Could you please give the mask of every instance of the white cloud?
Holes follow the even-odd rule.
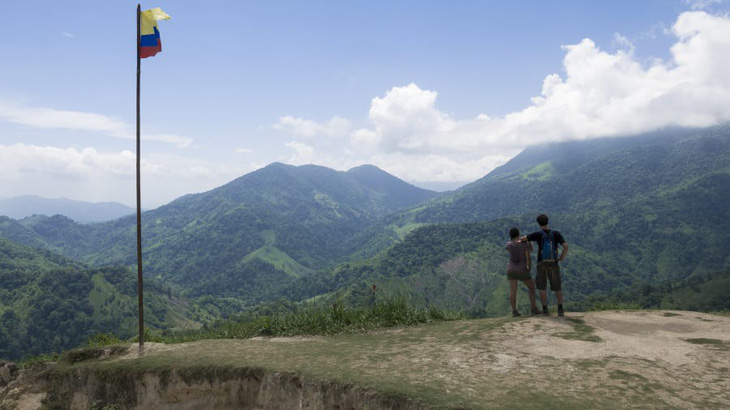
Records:
[[[292,141],[284,145],[294,150],[295,154],[289,160],[292,164],[299,165],[311,163],[317,159],[315,156],[315,149],[311,146],[307,144],[295,141]]]
[[[0,181],[3,187],[3,194],[7,196],[34,194],[49,197],[65,197],[90,201],[117,201],[130,205],[135,203],[136,157],[131,151],[111,152],[100,152],[93,148],[79,149],[19,144],[0,145]],[[182,195],[211,189],[256,168],[216,164],[174,155],[157,155],[142,159],[142,200],[146,207],[160,205]]]
[[[70,38],[75,38],[76,36],[77,35],[67,32],[61,32],[60,34],[65,37]]]
[[[331,119],[325,124],[320,124],[314,121],[300,118],[295,118],[291,116],[285,116],[280,118],[278,123],[274,125],[275,129],[287,132],[293,135],[308,138],[319,136],[335,137],[347,135],[350,131],[352,127],[349,120],[336,116]]]
[[[130,125],[117,119],[100,114],[74,111],[57,110],[52,108],[37,108],[27,107],[19,104],[0,101],[0,120],[35,128],[75,130],[98,133],[117,138],[136,139],[136,130]],[[193,140],[191,138],[168,134],[142,133],[142,140],[163,142],[173,144],[179,147],[187,147],[191,145]]]
[[[111,154],[98,152],[92,148],[76,149],[29,145],[19,143],[11,145],[0,145],[0,178],[11,180],[21,178],[28,175],[46,175],[68,179],[75,179],[82,178],[90,173],[101,173],[112,176],[126,176],[133,175],[135,168],[135,155],[128,151]]]
[[[613,46],[616,48],[621,49],[625,51],[633,54],[635,47],[633,41],[619,33],[614,33]]]
[[[311,162],[339,168],[354,163],[373,163],[409,181],[466,181],[482,176],[527,146],[540,143],[640,133],[668,126],[709,126],[730,120],[730,18],[695,11],[682,13],[671,28],[677,42],[671,47],[671,60],[665,61],[656,59],[647,64],[636,60],[631,41],[617,33],[613,43],[620,48],[613,53],[603,50],[587,37],[577,44],[565,46],[564,73],[547,75],[542,84],[541,91],[526,108],[498,118],[482,114],[473,119],[457,119],[436,107],[437,91],[422,89],[414,83],[401,87],[394,87],[383,96],[372,98],[367,126],[350,130],[337,146],[319,137],[335,135],[330,122],[323,124],[300,118],[282,117],[276,127],[307,139],[307,145],[294,140],[286,145],[296,151],[291,160],[296,163]],[[338,129],[338,133],[345,133],[351,124],[340,118],[347,126]]]

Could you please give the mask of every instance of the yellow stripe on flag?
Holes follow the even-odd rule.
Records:
[[[147,35],[154,34],[154,29],[157,25],[157,20],[169,20],[172,18],[158,7],[156,8],[144,11],[141,12],[140,27],[141,35]]]

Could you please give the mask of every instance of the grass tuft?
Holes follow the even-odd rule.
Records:
[[[118,338],[118,337],[111,332],[107,333],[99,333],[88,339],[87,345],[91,347],[100,347],[119,344],[123,342]]]
[[[285,337],[309,335],[332,335],[344,333],[357,333],[392,327],[413,325],[461,319],[461,314],[442,310],[434,307],[423,309],[415,307],[404,297],[395,297],[381,300],[369,307],[359,308],[349,308],[339,301],[334,302],[326,308],[316,307],[305,308],[294,313],[278,314],[267,316],[246,317],[235,320],[223,321],[204,329],[182,331],[152,339],[165,343],[181,343],[207,339],[242,339],[256,337]]]
[[[129,349],[129,346],[116,345],[118,346],[100,347],[88,347],[70,350],[65,352],[60,356],[60,360],[62,363],[71,364],[77,363],[89,360],[93,360],[125,354]]]
[[[633,302],[596,302],[591,305],[588,309],[590,311],[597,311],[620,310],[639,310],[643,308],[639,303]]]
[[[702,338],[692,338],[688,339],[683,339],[687,342],[692,344],[707,345],[716,348],[720,350],[726,351],[730,350],[730,342],[718,339]]]
[[[36,356],[28,357],[18,362],[19,367],[25,370],[41,364],[53,363],[58,361],[60,357],[56,352],[51,354],[45,354]]]
[[[725,343],[724,341],[719,339],[699,338],[692,338],[688,339],[684,339],[689,343],[695,344],[716,345],[721,345]]]

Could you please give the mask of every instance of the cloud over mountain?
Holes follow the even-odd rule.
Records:
[[[540,143],[634,134],[669,126],[703,127],[730,121],[730,22],[730,18],[701,11],[691,11],[680,14],[670,31],[676,39],[670,50],[671,57],[668,61],[654,60],[647,64],[638,58],[629,39],[619,35],[621,48],[614,52],[605,51],[588,37],[576,44],[564,46],[563,72],[549,74],[544,78],[540,93],[523,109],[497,118],[484,114],[470,119],[459,119],[437,107],[437,91],[423,89],[414,83],[394,87],[381,96],[372,98],[366,126],[352,129],[347,119],[335,117],[323,124],[302,118],[282,117],[274,127],[295,137],[306,137],[306,144],[295,140],[286,145],[297,153],[288,159],[294,163],[315,162],[342,169],[353,163],[372,163],[411,181],[466,181],[482,176],[527,146]],[[341,142],[333,145],[332,138],[338,136]]]

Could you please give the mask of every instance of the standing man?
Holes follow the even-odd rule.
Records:
[[[549,229],[548,224],[548,217],[541,213],[536,220],[541,229],[521,238],[524,241],[537,242],[538,246],[538,257],[537,272],[535,280],[536,287],[539,291],[541,301],[544,315],[549,315],[547,304],[547,282],[550,281],[550,289],[555,292],[558,304],[558,316],[564,316],[563,301],[563,294],[561,284],[560,270],[558,263],[564,260],[568,253],[569,248],[567,243],[558,231]],[[558,257],[558,245],[562,246],[562,252]]]

